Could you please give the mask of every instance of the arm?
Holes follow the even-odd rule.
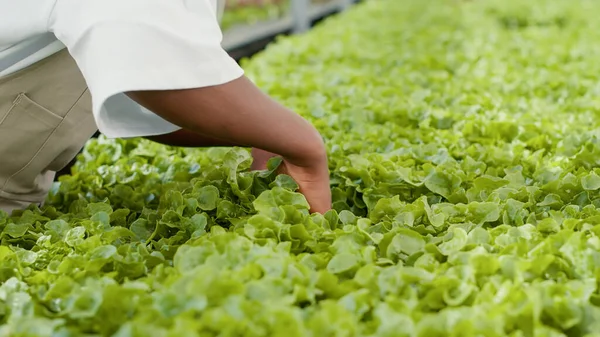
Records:
[[[228,142],[221,139],[212,138],[185,129],[181,129],[172,133],[154,136],[147,136],[143,138],[165,145],[180,147],[232,147],[239,146],[239,144]],[[253,161],[251,169],[254,170],[263,170],[267,168],[267,163],[269,159],[278,155],[259,149],[253,148],[252,153]]]
[[[298,115],[282,106],[263,93],[247,78],[242,77],[226,84],[193,89],[158,91],[139,91],[127,93],[131,98],[163,118],[205,138],[209,144],[215,144],[217,139],[225,144],[233,144],[256,148],[282,156],[284,160],[284,172],[289,174],[296,180],[311,206],[311,211],[324,212],[331,208],[331,192],[329,186],[329,176],[326,151],[321,137],[312,125]],[[189,132],[184,130],[181,135]]]
[[[184,129],[182,129],[175,132],[167,134],[154,136],[147,136],[146,139],[165,145],[180,147],[234,147],[240,145],[234,143],[225,141],[221,139],[212,138],[201,134]]]
[[[321,137],[311,124],[298,115],[283,107],[259,90],[245,76],[231,82],[221,85],[185,90],[147,91],[139,91],[127,93],[131,98],[171,123],[212,139],[218,139],[241,146],[254,147],[278,154],[296,164],[301,165],[326,158],[325,148]]]

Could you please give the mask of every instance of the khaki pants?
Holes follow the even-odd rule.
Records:
[[[97,129],[92,113],[91,100],[86,84],[75,62],[66,50],[64,50],[23,70],[0,79],[0,209],[9,212],[27,207],[31,204],[42,204],[53,182],[55,173],[65,167],[77,154]]]

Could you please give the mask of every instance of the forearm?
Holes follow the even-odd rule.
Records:
[[[184,129],[182,129],[172,133],[161,135],[144,137],[152,141],[165,145],[181,147],[229,147],[240,146],[240,145],[220,139],[210,137],[191,131]]]
[[[320,136],[310,124],[298,115],[282,106],[263,93],[246,78],[242,77],[229,83],[217,86],[187,90],[147,91],[132,92],[128,94],[131,98],[163,118],[177,125],[183,126],[189,130],[212,139],[222,140],[228,144],[258,148],[281,155],[301,165],[305,161],[326,159],[325,150]]]

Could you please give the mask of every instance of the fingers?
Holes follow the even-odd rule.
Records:
[[[323,188],[322,185],[318,186],[311,186],[311,184],[306,184],[300,187],[300,192],[304,194],[310,206],[310,212],[323,214],[328,211],[332,208],[331,201],[331,192],[329,188]]]
[[[328,166],[318,165],[309,168],[296,166],[288,162],[284,161],[283,166],[283,172],[291,176],[297,183],[299,187],[299,192],[303,194],[309,203],[311,213],[315,213],[315,212],[323,214],[332,208],[332,202]]]
[[[309,203],[311,213],[324,213],[331,209],[332,205],[329,178],[329,172],[326,162],[314,162],[313,165],[303,166],[299,166],[292,164],[285,159],[278,170],[278,174],[286,174],[290,176],[295,180],[299,187],[299,192],[303,194]],[[259,149],[253,148],[252,151],[253,162],[251,168],[253,170],[263,170],[267,169],[267,163],[269,159],[277,155],[273,153]]]

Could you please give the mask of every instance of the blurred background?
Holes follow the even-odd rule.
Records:
[[[221,27],[224,33],[223,46],[235,60],[248,57],[261,50],[278,35],[300,33],[308,30],[315,24],[327,17],[345,10],[361,0],[220,0],[224,10],[221,20]]]

